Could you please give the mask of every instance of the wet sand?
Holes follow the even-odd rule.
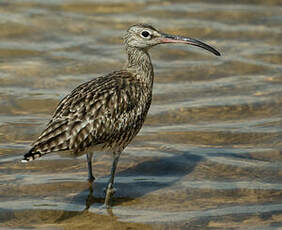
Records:
[[[0,5],[0,229],[186,229],[282,229],[282,223],[282,118],[282,74],[282,6],[280,1],[215,1],[211,2],[161,1],[57,1],[4,1]],[[126,57],[121,47],[121,37],[128,26],[139,22],[149,23],[166,32],[197,38],[216,47],[224,55],[216,57],[198,48],[181,45],[163,45],[150,50],[155,70],[155,78],[153,102],[145,124],[140,133],[122,154],[116,177],[117,192],[113,201],[113,208],[108,211],[102,208],[104,195],[103,191],[108,179],[112,158],[110,154],[96,154],[94,161],[94,174],[96,178],[93,188],[88,187],[85,155],[76,159],[56,154],[50,154],[26,165],[19,162],[23,154],[45,126],[58,102],[77,85],[100,75],[123,67]]]

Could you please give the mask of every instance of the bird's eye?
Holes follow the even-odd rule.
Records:
[[[146,31],[142,31],[141,36],[145,38],[150,38],[150,34],[151,35],[148,31],[144,30]]]

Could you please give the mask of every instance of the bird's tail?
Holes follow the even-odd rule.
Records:
[[[41,156],[46,154],[47,153],[42,153],[38,151],[35,151],[33,147],[31,150],[24,155],[24,159],[21,160],[22,163],[25,163],[36,159],[41,157]]]

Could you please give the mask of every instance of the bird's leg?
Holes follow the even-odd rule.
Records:
[[[93,195],[93,190],[92,186],[89,186],[89,192],[88,196],[86,200],[86,208],[83,210],[85,211],[89,210],[90,206],[94,203],[94,199],[95,199]]]
[[[120,156],[120,152],[116,152],[112,155],[114,155],[114,158],[111,170],[111,173],[110,177],[106,190],[105,205],[107,208],[111,206],[110,205],[111,199],[114,193],[115,193],[115,189],[113,188],[114,180],[115,173],[118,162]]]
[[[92,173],[92,163],[93,153],[87,153],[86,157],[87,156],[88,172],[88,180],[91,185],[92,183],[95,179],[95,178]]]

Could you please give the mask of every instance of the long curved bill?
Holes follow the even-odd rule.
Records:
[[[172,35],[168,34],[162,34],[160,39],[161,43],[182,43],[191,45],[200,47],[201,48],[205,49],[209,51],[217,56],[219,56],[221,55],[217,50],[210,46],[198,40],[190,38],[179,36]]]

